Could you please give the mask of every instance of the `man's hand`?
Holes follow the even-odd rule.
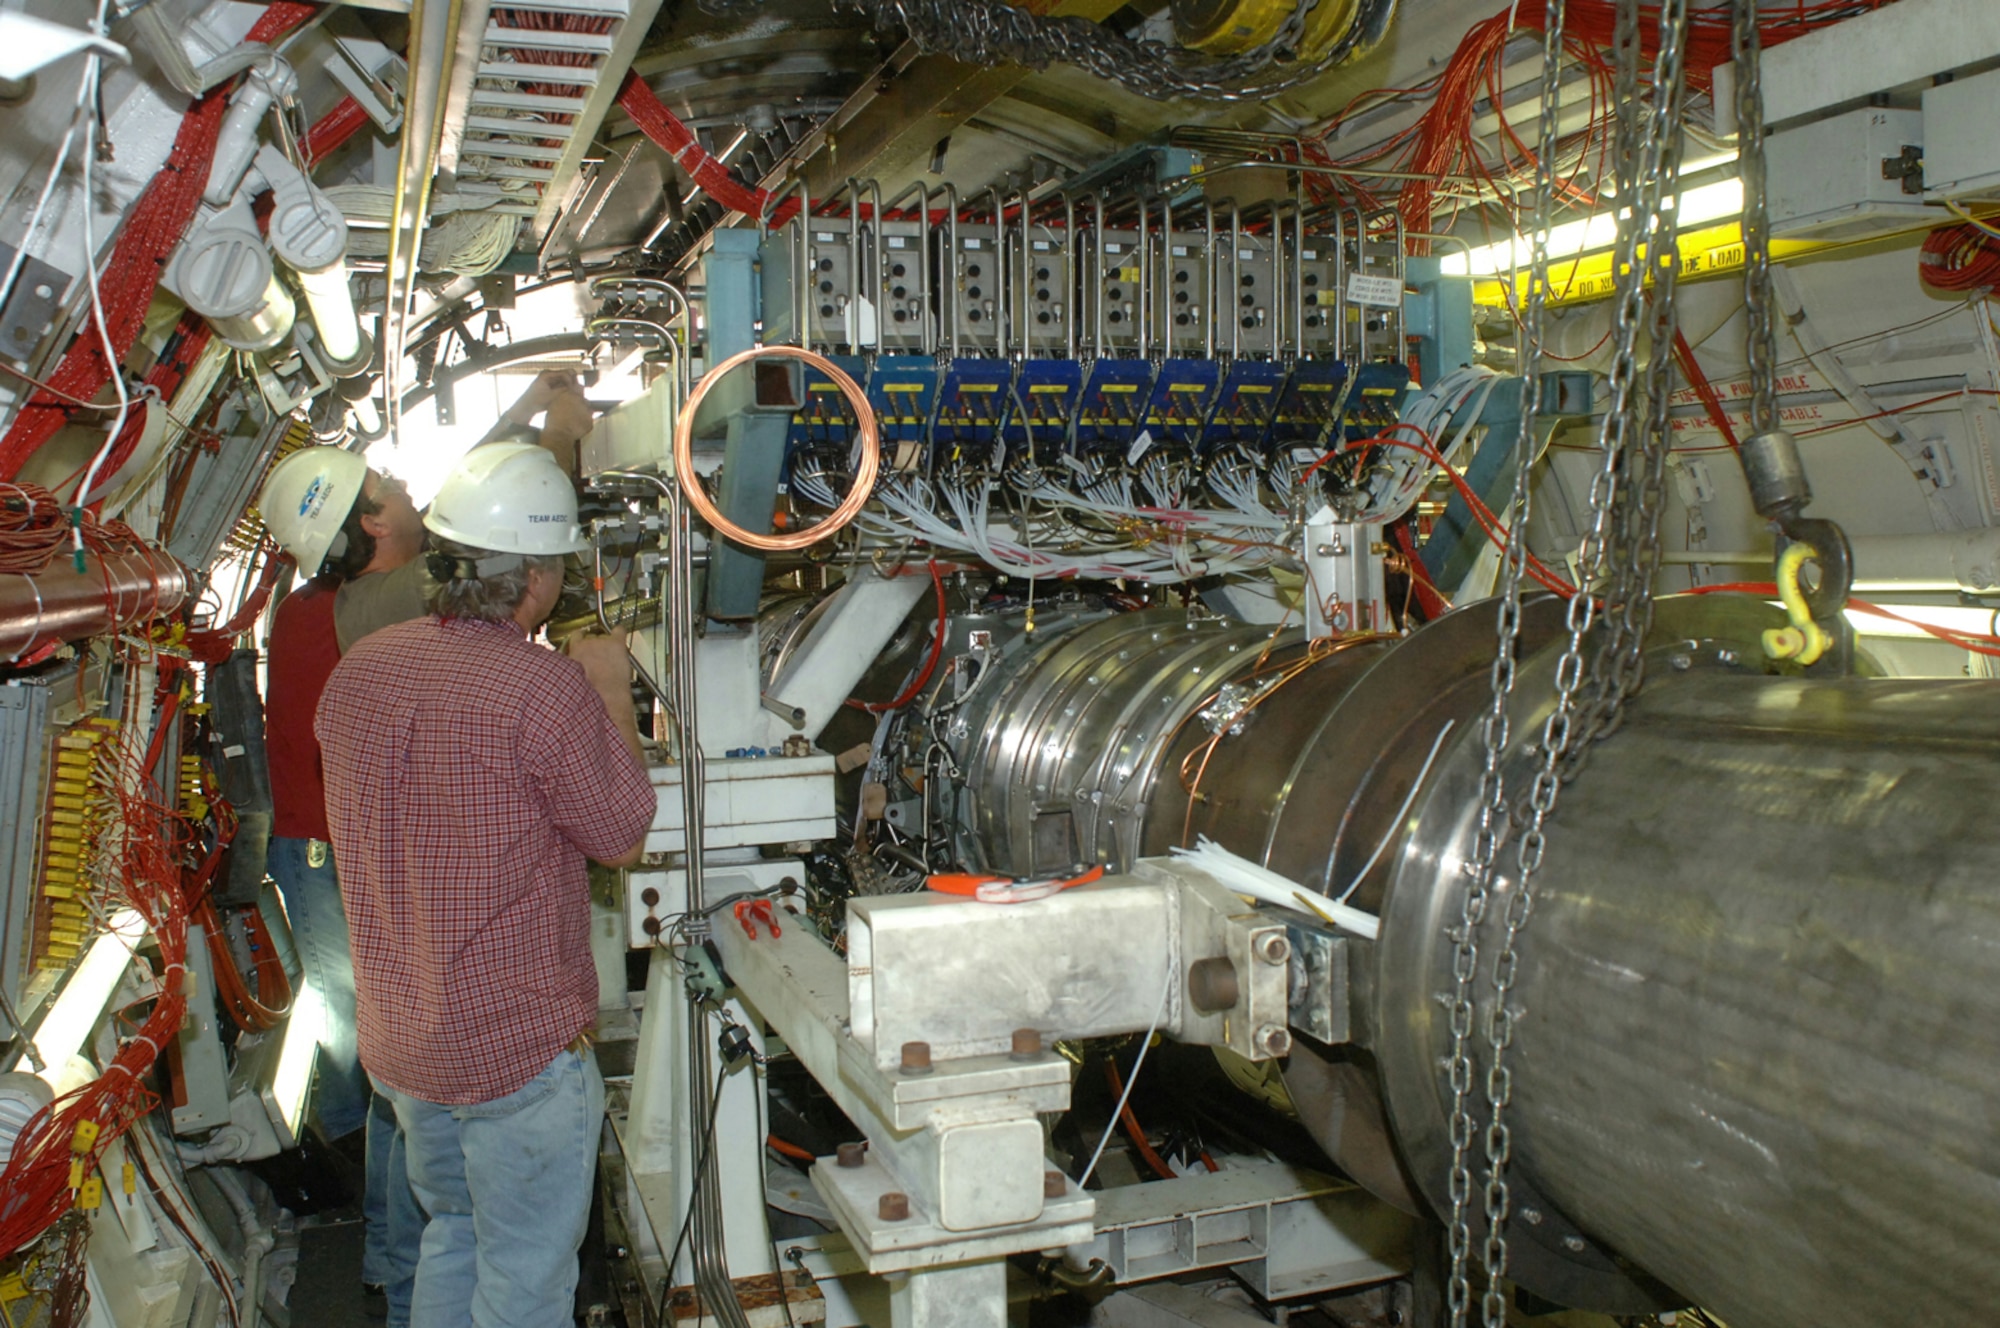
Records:
[[[518,400],[506,413],[508,419],[519,424],[530,424],[534,417],[549,409],[558,397],[566,393],[582,397],[582,388],[574,374],[565,370],[546,370],[538,375]]]
[[[558,392],[550,402],[541,432],[541,445],[558,454],[559,460],[589,433],[594,421],[593,411],[579,388]]]

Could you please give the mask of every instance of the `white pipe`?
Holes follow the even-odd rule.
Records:
[[[233,1169],[221,1168],[209,1173],[236,1216],[244,1238],[242,1316],[242,1328],[258,1328],[263,1318],[261,1308],[261,1266],[265,1255],[275,1248],[275,1233],[264,1224],[240,1177]]]

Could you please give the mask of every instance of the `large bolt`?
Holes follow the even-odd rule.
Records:
[[[1067,1192],[1066,1178],[1062,1172],[1055,1170],[1046,1170],[1043,1179],[1043,1196],[1045,1200],[1063,1198]]]
[[[1253,1047],[1263,1055],[1274,1058],[1285,1056],[1291,1050],[1291,1037],[1287,1029],[1278,1025],[1266,1025],[1258,1030],[1253,1039]]]
[[[1586,1241],[1581,1237],[1576,1235],[1564,1236],[1563,1243],[1565,1248],[1574,1253],[1583,1253],[1586,1248]]]
[[[1016,1061],[1034,1061],[1042,1055],[1042,1039],[1039,1031],[1031,1028],[1019,1028],[1012,1032],[1010,1056]]]
[[[909,1200],[905,1193],[892,1191],[882,1194],[878,1202],[878,1217],[885,1222],[900,1222],[908,1220],[910,1216]]]
[[[1266,963],[1275,965],[1287,962],[1291,954],[1291,947],[1287,936],[1283,931],[1273,930],[1258,937],[1253,946],[1257,958]]]
[[[842,1168],[858,1168],[864,1165],[867,1147],[865,1142],[855,1141],[838,1144],[836,1152],[837,1165]]]
[[[931,1047],[926,1041],[911,1041],[902,1044],[900,1070],[905,1075],[918,1076],[930,1074],[933,1070]]]

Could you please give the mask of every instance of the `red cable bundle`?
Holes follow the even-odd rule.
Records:
[[[1919,257],[1919,272],[1924,284],[1938,290],[1953,292],[1968,292],[2000,287],[2000,240],[1970,223],[1943,227],[1930,231],[1922,244]]]
[[[616,100],[643,133],[660,148],[700,187],[726,207],[749,216],[760,216],[770,196],[765,191],[743,185],[732,176],[726,167],[703,148],[695,134],[661,103],[648,84],[635,74],[628,74]],[[787,220],[797,205],[792,199],[773,221]]]
[[[146,762],[130,746],[139,731],[129,724],[106,741],[120,745],[122,768],[102,771],[94,789],[116,827],[101,889],[141,914],[158,946],[161,964],[152,1008],[134,1034],[123,1042],[101,1077],[54,1100],[31,1117],[16,1142],[0,1182],[0,1252],[14,1252],[33,1242],[75,1205],[78,1188],[96,1171],[111,1144],[157,1104],[143,1081],[161,1052],[177,1034],[186,1015],[188,905],[185,893],[185,865],[194,842],[191,829],[151,783]],[[177,696],[170,672],[163,670],[157,733],[173,722]]]
[[[167,161],[130,210],[105,270],[119,278],[104,290],[106,331],[122,362],[141,333],[145,314],[167,260],[184,235],[200,203],[232,84],[213,89],[194,104],[184,117]],[[37,390],[23,406],[0,445],[0,479],[13,479],[29,457],[68,421],[70,406],[53,395]],[[68,351],[48,381],[51,388],[69,397],[90,400],[110,382],[112,366],[105,361],[101,338],[90,328]],[[245,38],[251,42],[270,42],[315,13],[318,6],[286,0],[270,4]]]

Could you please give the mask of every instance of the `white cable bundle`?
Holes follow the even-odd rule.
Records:
[[[479,276],[493,271],[512,252],[521,220],[516,216],[487,210],[509,197],[441,196],[423,240],[419,266],[426,271]],[[351,257],[386,258],[389,246],[388,226],[393,219],[394,195],[390,189],[366,184],[328,186],[324,191],[341,209],[350,224],[348,251]],[[458,208],[446,214],[443,208],[456,201]]]
[[[1333,925],[1373,941],[1379,933],[1379,918],[1360,909],[1329,899],[1232,852],[1203,835],[1194,849],[1175,847],[1170,850],[1172,857],[1183,859],[1209,873],[1233,891],[1253,899],[1317,916]]]

